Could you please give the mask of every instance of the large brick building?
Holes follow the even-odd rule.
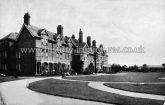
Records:
[[[13,72],[13,67],[14,65],[12,61],[14,57],[13,52],[14,52],[13,50],[14,44],[16,40],[16,38],[18,34],[19,33],[11,33],[9,34],[3,38],[1,39],[0,40],[0,73],[3,73],[8,74],[10,69],[10,72]]]
[[[30,16],[28,12],[24,16],[24,22],[21,29],[19,33],[11,33],[5,37],[0,40],[0,72],[6,74],[17,73],[20,75],[56,75],[61,74],[65,72],[75,73],[76,72],[80,74],[81,73],[89,73],[98,72],[102,70],[103,66],[106,66],[108,63],[108,55],[107,55],[105,50],[103,50],[103,44],[96,48],[96,42],[97,41],[93,40],[91,45],[91,38],[89,35],[87,38],[87,42],[83,41],[83,33],[81,29],[80,29],[79,33],[79,37],[77,40],[73,34],[70,38],[66,34],[64,37],[63,33],[63,29],[62,25],[58,25],[57,27],[57,31],[56,33],[48,31],[47,29],[34,26],[30,24]]]

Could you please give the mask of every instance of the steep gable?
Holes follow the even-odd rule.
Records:
[[[23,25],[18,36],[16,41],[16,45],[18,48],[29,47],[35,47],[35,41],[34,43],[35,38],[31,35],[31,32],[27,29],[25,25]]]
[[[9,39],[10,40],[14,40],[15,41],[18,35],[18,33],[16,31],[15,33],[11,32],[11,33],[1,39],[0,40],[5,40]]]

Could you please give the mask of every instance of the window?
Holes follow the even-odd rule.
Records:
[[[69,55],[71,54],[67,53],[67,58],[69,61]]]
[[[4,41],[2,41],[2,45],[4,48]]]
[[[65,59],[66,53],[63,52],[63,59]]]
[[[16,52],[16,58],[18,58],[18,52]]]
[[[69,59],[69,53],[66,53],[66,59]]]
[[[58,59],[58,52],[56,52],[56,56]]]
[[[52,53],[53,55],[53,60],[55,57],[56,53],[53,49]]]
[[[65,59],[67,59],[67,53],[63,53],[65,54]]]
[[[8,44],[8,41],[5,41],[5,46],[9,45]]]
[[[21,65],[19,63],[18,65],[18,69],[20,72],[21,68]]]
[[[46,35],[42,34],[42,36],[41,43],[46,46],[49,44],[47,44],[48,40],[48,37]]]
[[[16,64],[16,70],[20,70],[19,71],[21,70],[21,65],[20,64]]]
[[[7,57],[7,51],[5,51],[4,54],[5,57]]]
[[[18,56],[18,58],[21,58],[21,53],[19,51]]]
[[[48,49],[46,49],[46,53],[48,53]]]
[[[3,69],[3,64],[1,65],[2,67],[2,71]]]
[[[71,57],[69,53],[68,55],[68,59],[72,58]]]
[[[16,71],[17,69],[17,63],[16,65]]]
[[[19,58],[21,58],[21,53],[20,52],[16,52],[16,56],[17,60]]]
[[[3,52],[2,50],[1,55],[3,58]]]
[[[7,70],[7,65],[5,63],[4,68],[4,70]]]
[[[3,51],[3,56],[5,56],[5,51]]]
[[[48,49],[46,49],[46,57],[48,57]]]
[[[60,53],[60,59],[64,58],[62,57],[62,53]]]
[[[9,42],[9,43],[10,48],[13,44],[13,42]]]

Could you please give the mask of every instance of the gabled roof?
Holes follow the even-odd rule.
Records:
[[[97,48],[97,52],[101,53],[99,54],[105,56],[107,54],[106,50],[103,49],[99,47]]]
[[[15,33],[11,32],[11,33],[1,39],[0,40],[11,39],[12,40],[16,40],[16,39],[18,35],[18,33],[16,31]]]
[[[29,30],[32,35],[32,36],[36,37],[40,37],[39,35],[39,31],[40,32],[44,30],[41,28],[35,27],[37,26],[28,25],[24,24],[27,29]]]
[[[88,44],[84,42],[83,43],[79,43],[79,41],[77,39],[73,38],[71,38],[72,43],[77,47],[82,48],[83,48]]]
[[[69,41],[70,37],[66,36],[65,35],[64,39],[66,43]]]
[[[78,43],[78,47],[80,48],[84,48],[86,45],[86,43],[82,42],[84,43]]]
[[[78,40],[74,38],[71,38],[71,40],[72,44],[76,46],[77,48],[78,46]]]
[[[48,36],[49,36],[49,40],[55,41],[54,38],[54,36],[58,36],[54,33],[49,31],[48,32],[46,29],[37,27],[32,25],[28,25],[24,24],[25,26],[30,32],[34,37],[40,37],[39,33],[42,32],[40,31],[46,30],[46,33],[47,31]]]
[[[56,41],[57,38],[61,38],[62,42],[62,44],[67,44],[67,43],[70,38],[70,37],[63,36],[59,34],[54,33],[50,31],[48,31],[44,28],[40,28],[32,25],[28,25],[24,24],[25,26],[29,31],[32,35],[34,37],[36,37],[41,38],[40,33],[41,32],[45,30],[48,35],[48,40],[52,41]]]

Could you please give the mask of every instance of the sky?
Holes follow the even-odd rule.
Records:
[[[120,47],[121,49],[125,47],[130,47],[134,48],[136,47],[143,46],[145,53],[108,53],[109,57],[108,60],[109,64],[133,65],[135,64],[140,65],[144,64],[153,65],[159,65],[165,62],[165,0],[4,0],[0,0],[0,38],[12,32],[19,32],[22,26],[23,22],[23,17],[26,12],[29,12],[30,16],[30,24],[38,27],[45,28],[50,31],[56,32],[57,25],[61,24],[64,28],[64,36],[71,36],[73,33],[77,39],[80,27],[84,33],[83,37],[85,42],[87,36],[90,35],[92,40],[96,40],[97,46],[101,44],[106,48],[116,47]]]

